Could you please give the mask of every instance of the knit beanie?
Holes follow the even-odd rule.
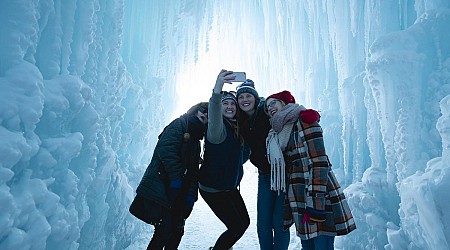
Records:
[[[233,91],[222,91],[222,96],[221,100],[222,102],[228,99],[230,99],[234,101],[236,104],[237,102],[237,98],[236,100],[235,92]]]
[[[295,103],[295,99],[289,91],[285,90],[278,93],[273,94],[267,97],[266,100],[270,99],[271,98],[277,99],[282,101],[286,104],[293,103]]]
[[[245,82],[237,86],[237,89],[236,98],[238,98],[240,94],[244,93],[248,93],[252,94],[257,100],[259,97],[258,93],[255,88],[254,83],[251,79],[247,79]]]

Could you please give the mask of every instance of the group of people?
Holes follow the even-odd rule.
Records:
[[[334,237],[347,234],[356,229],[353,217],[342,191],[334,175],[323,143],[322,130],[319,124],[320,116],[317,111],[303,107],[295,102],[294,96],[286,90],[270,95],[266,98],[260,97],[252,81],[248,79],[237,87],[236,92],[223,91],[224,84],[234,81],[233,71],[221,70],[218,76],[209,101],[196,104],[180,117],[171,122],[159,136],[151,161],[136,191],[136,196],[130,207],[130,212],[141,220],[154,225],[155,230],[147,249],[177,249],[183,235],[185,222],[192,210],[199,193],[214,213],[226,225],[226,231],[220,235],[212,249],[230,249],[243,235],[250,224],[250,218],[244,201],[238,189],[243,176],[243,165],[248,159],[258,170],[257,217],[257,231],[260,249],[288,249],[290,238],[289,228],[294,224],[304,250],[334,249]],[[204,138],[204,149],[202,158],[200,142]]]

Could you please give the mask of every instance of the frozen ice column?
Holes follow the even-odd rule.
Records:
[[[436,126],[437,129],[441,136],[442,140],[442,164],[446,165],[450,165],[450,95],[448,95],[441,100],[440,105],[442,115],[438,120]]]

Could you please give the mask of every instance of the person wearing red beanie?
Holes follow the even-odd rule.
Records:
[[[284,209],[284,225],[295,224],[297,233],[301,240],[302,249],[309,250],[330,250],[334,249],[334,240],[335,236],[348,234],[357,228],[344,194],[331,168],[331,164],[325,151],[322,129],[317,121],[309,122],[304,121],[318,116],[314,112],[306,110],[303,106],[295,103],[295,99],[289,91],[285,90],[271,95],[267,98],[266,107],[269,115],[272,128],[269,132],[266,140],[266,144],[268,160],[271,166],[271,189],[279,192],[283,192],[287,194],[286,206],[290,206],[290,209]]]

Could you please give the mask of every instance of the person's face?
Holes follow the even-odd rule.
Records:
[[[207,117],[207,112],[203,113],[200,111],[198,111],[196,115],[199,120],[204,124],[207,124],[207,120],[208,116]]]
[[[243,93],[239,95],[238,100],[239,108],[243,111],[247,113],[252,113],[253,109],[254,111],[256,99],[255,98],[252,94],[248,93]]]
[[[222,113],[224,117],[231,119],[235,117],[237,109],[236,104],[237,103],[230,99],[225,99],[227,100],[222,101]]]
[[[272,98],[268,98],[266,102],[268,112],[270,117],[271,117],[285,106],[284,102],[278,99]]]

